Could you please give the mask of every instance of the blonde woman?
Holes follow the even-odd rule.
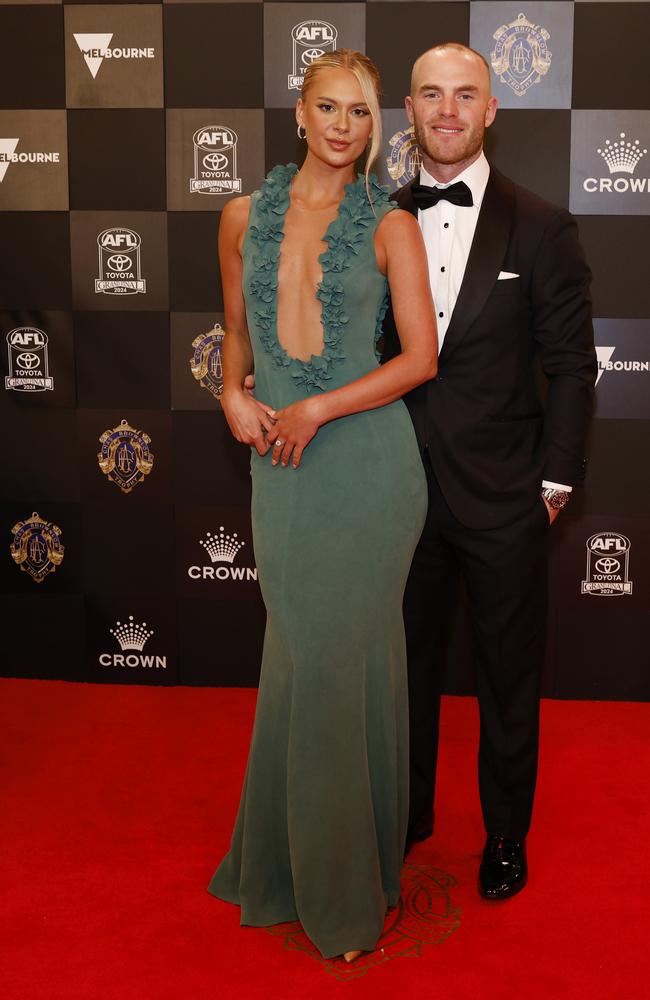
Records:
[[[225,308],[223,409],[235,438],[252,448],[254,546],[268,616],[257,709],[246,777],[231,847],[209,885],[211,894],[240,905],[242,924],[261,926],[298,919],[324,957],[343,955],[349,961],[377,944],[388,907],[397,904],[408,811],[408,708],[402,598],[411,560],[427,514],[427,486],[413,428],[401,395],[437,374],[437,336],[424,247],[416,219],[394,206],[371,174],[355,176],[355,162],[366,152],[369,166],[381,147],[378,72],[361,53],[341,49],[317,59],[307,71],[296,111],[298,134],[307,142],[304,164],[274,167],[257,193],[230,202],[223,211],[219,249]],[[403,353],[379,368],[374,346],[386,308],[389,285]],[[255,399],[245,390],[245,378],[254,371]]]

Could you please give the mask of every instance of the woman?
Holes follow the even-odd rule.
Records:
[[[325,958],[343,954],[348,961],[376,945],[388,907],[398,901],[408,804],[408,735],[405,647],[401,602],[412,555],[424,522],[427,503],[425,478],[410,418],[400,396],[437,373],[437,337],[424,248],[416,220],[389,202],[387,193],[367,174],[355,180],[354,164],[370,143],[369,164],[381,147],[378,71],[368,58],[349,49],[324,55],[309,66],[295,114],[308,151],[302,168],[279,166],[272,170],[258,193],[231,201],[223,211],[219,246],[226,320],[222,407],[235,438],[255,448],[252,454],[254,547],[268,617],[256,716],[245,783],[230,851],[210,883],[209,892],[241,906],[241,923],[261,926],[298,919]],[[387,301],[387,275],[403,353],[379,368],[374,349]],[[254,369],[256,399],[245,390],[245,378]]]

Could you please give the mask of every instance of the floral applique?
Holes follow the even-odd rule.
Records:
[[[277,298],[280,245],[284,237],[284,219],[290,203],[291,183],[299,168],[294,164],[274,166],[265,180],[256,203],[256,223],[250,226],[249,235],[255,250],[252,258],[253,276],[250,282],[250,293],[254,300],[254,314],[261,342],[278,366],[290,368],[294,382],[308,390],[314,388],[325,390],[331,377],[331,368],[345,358],[343,343],[348,316],[345,310],[345,292],[339,275],[353,264],[367,237],[367,228],[377,220],[367,195],[364,175],[347,185],[335,219],[330,224],[323,238],[328,248],[318,256],[323,276],[315,294],[322,306],[323,352],[307,361],[291,357],[280,344],[277,333]],[[389,192],[372,175],[370,181],[371,198],[375,207],[389,204]],[[380,309],[375,340],[377,341],[387,306],[387,296]]]

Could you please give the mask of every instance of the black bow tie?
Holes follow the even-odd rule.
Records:
[[[445,188],[422,185],[413,185],[412,190],[413,198],[418,209],[425,210],[435,205],[441,200],[446,200],[454,204],[466,207],[474,205],[471,191],[465,182],[459,181]]]

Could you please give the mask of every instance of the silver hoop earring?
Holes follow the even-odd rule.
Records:
[[[302,139],[306,139],[306,130],[303,125],[299,124],[297,127],[297,132],[298,138]],[[301,134],[301,129],[303,130],[303,134]]]

